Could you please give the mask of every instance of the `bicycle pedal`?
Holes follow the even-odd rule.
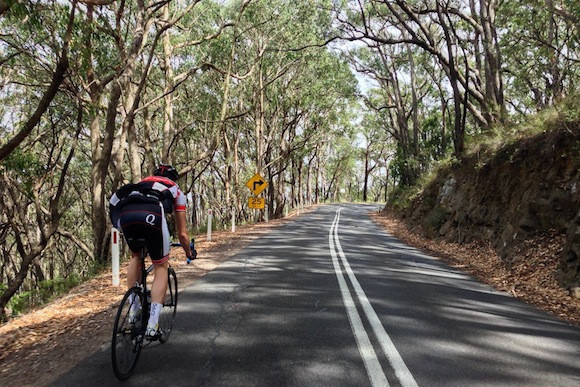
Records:
[[[161,333],[158,333],[153,336],[146,335],[145,337],[147,341],[151,342],[156,341],[158,341],[162,335]]]

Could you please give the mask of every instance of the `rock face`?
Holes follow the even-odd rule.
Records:
[[[466,242],[475,240],[488,241],[500,252],[508,254],[511,246],[527,238],[553,230],[567,235],[567,243],[562,257],[560,278],[561,284],[567,288],[580,287],[580,186],[579,182],[580,148],[580,129],[578,125],[567,127],[542,133],[534,137],[505,146],[491,158],[478,155],[473,155],[440,172],[438,176],[411,205],[406,215],[421,223],[425,233],[433,238],[441,237],[454,242]]]
[[[561,284],[571,288],[575,297],[580,299],[580,220],[580,211],[569,227],[567,234],[567,241],[562,259],[560,278],[559,279]]]

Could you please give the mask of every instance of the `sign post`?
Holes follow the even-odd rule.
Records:
[[[212,223],[212,209],[208,209],[207,214],[208,214],[207,229],[207,240],[210,241],[211,241]]]
[[[120,276],[119,271],[120,261],[119,236],[119,232],[116,228],[112,228],[111,235],[111,242],[112,264],[112,282],[113,286],[120,286]]]

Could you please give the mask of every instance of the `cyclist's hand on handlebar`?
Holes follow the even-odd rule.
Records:
[[[192,251],[192,255],[191,257],[187,257],[187,261],[186,259],[187,264],[191,264],[189,263],[195,259],[197,254],[195,250]]]
[[[197,252],[195,248],[195,243],[194,239],[192,239],[190,245],[191,256],[189,257],[187,257],[187,264],[188,264],[197,257]]]
[[[188,264],[195,259],[196,259],[197,255],[197,252],[194,247],[194,242],[192,238],[192,243],[191,241],[190,246],[191,256],[187,257],[187,264]],[[172,243],[171,246],[174,247],[180,247],[183,246],[179,243]]]

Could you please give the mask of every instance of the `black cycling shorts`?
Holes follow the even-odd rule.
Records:
[[[149,254],[154,264],[161,264],[166,262],[169,258],[169,250],[170,246],[169,239],[169,231],[167,225],[163,208],[160,204],[144,203],[126,204],[121,210],[119,222],[124,236],[132,252],[139,252],[139,246],[134,243],[129,243],[129,238],[138,239],[144,239]]]

